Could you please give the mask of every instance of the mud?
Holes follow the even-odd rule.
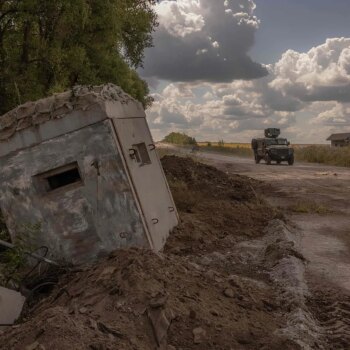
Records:
[[[165,157],[163,163],[175,200],[180,210],[181,224],[173,233],[163,253],[155,254],[149,251],[132,249],[119,251],[91,266],[84,266],[63,276],[50,294],[39,300],[30,307],[16,326],[6,329],[0,337],[0,349],[53,349],[121,349],[165,349],[170,350],[213,349],[217,350],[246,349],[296,349],[307,348],[314,340],[313,335],[301,344],[300,325],[313,329],[311,324],[300,320],[309,314],[305,303],[307,291],[302,284],[305,260],[299,252],[296,236],[279,218],[283,218],[279,211],[267,205],[262,198],[263,184],[243,176],[229,175],[212,167],[184,158]]]

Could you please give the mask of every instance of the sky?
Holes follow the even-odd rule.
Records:
[[[263,129],[276,126],[294,143],[325,143],[330,133],[350,131],[350,0],[163,0],[155,6],[160,25],[154,34],[154,47],[146,49],[144,67],[138,72],[149,84],[154,101],[153,106],[146,111],[154,139],[159,140],[172,131],[184,132],[201,141],[250,142],[251,138],[263,135]]]

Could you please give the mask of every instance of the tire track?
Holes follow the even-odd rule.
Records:
[[[350,349],[350,296],[332,289],[322,290],[324,288],[318,288],[319,290],[314,292],[314,294],[310,300],[310,306],[319,324],[323,330],[327,345],[329,349]]]

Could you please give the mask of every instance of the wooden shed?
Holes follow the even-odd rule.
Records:
[[[350,144],[350,132],[348,133],[335,133],[328,137],[327,141],[331,141],[331,146],[334,147],[342,147],[349,146]]]

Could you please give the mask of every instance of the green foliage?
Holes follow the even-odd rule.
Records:
[[[297,160],[307,162],[324,164],[338,166],[350,167],[350,147],[334,148],[327,146],[318,146],[314,146],[302,147],[295,149],[295,155]]]
[[[6,226],[6,224],[3,216],[1,210],[0,211],[0,240],[1,240],[9,242],[10,240],[10,236]]]
[[[210,142],[208,142],[207,145],[207,147],[212,147],[212,143]]]
[[[18,104],[30,100],[34,100],[57,92],[61,92],[77,84],[94,85],[110,82],[119,85],[127,92],[139,100],[146,106],[151,102],[147,85],[134,70],[142,64],[144,48],[152,46],[152,32],[157,24],[156,15],[152,7],[154,0],[110,0],[106,1],[94,0],[58,0],[54,1],[42,0],[0,0],[0,113],[4,113]]]
[[[28,257],[27,253],[29,253],[35,250],[33,243],[38,233],[41,229],[41,223],[36,223],[34,224],[30,224],[22,225],[17,229],[16,236],[16,241],[14,242],[15,248],[11,249],[0,250],[0,285],[6,284],[10,279],[15,282],[18,282],[21,278],[21,269],[26,266]]]
[[[173,132],[171,133],[165,137],[163,141],[169,143],[180,145],[197,145],[195,138],[189,136],[183,133],[175,132]]]

